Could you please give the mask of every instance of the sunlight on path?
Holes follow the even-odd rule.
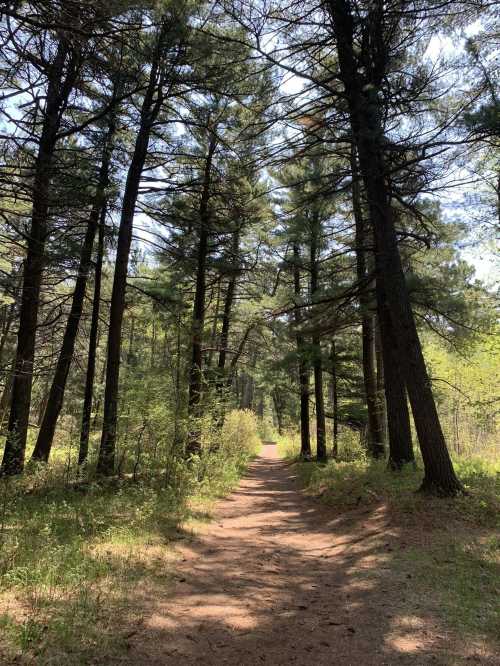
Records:
[[[237,490],[217,506],[214,521],[203,528],[200,536],[182,548],[174,589],[150,599],[151,609],[130,647],[129,664],[232,664],[236,665],[271,664],[325,665],[330,664],[365,666],[384,664],[446,664],[445,647],[440,644],[432,624],[405,608],[404,588],[408,582],[391,574],[391,552],[396,547],[398,534],[391,530],[383,506],[339,516],[305,497],[297,489],[292,467],[278,458],[275,445],[266,445]]]

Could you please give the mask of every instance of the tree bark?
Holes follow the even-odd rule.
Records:
[[[67,43],[61,39],[50,69],[43,123],[34,170],[31,225],[27,241],[27,251],[24,263],[22,292],[19,319],[18,339],[11,396],[11,404],[6,442],[0,475],[14,475],[23,472],[30,411],[37,324],[45,254],[45,245],[48,232],[49,204],[49,195],[53,163],[63,111],[75,82],[78,69],[78,55],[70,51]]]
[[[310,414],[309,405],[310,383],[310,372],[306,354],[305,341],[301,328],[303,321],[302,313],[300,305],[301,291],[300,248],[297,242],[293,244],[293,258],[294,290],[296,306],[294,310],[294,316],[296,332],[296,341],[298,360],[298,371],[300,402],[301,447],[300,453],[300,457],[305,460],[310,460],[312,455],[310,437]]]
[[[236,268],[234,268],[229,279],[224,300],[224,307],[222,319],[222,325],[220,339],[220,345],[218,361],[218,381],[217,385],[221,387],[224,385],[224,377],[231,321],[231,317],[236,291],[238,272]],[[233,234],[232,245],[232,252],[235,262],[239,254],[240,232],[237,228]]]
[[[165,24],[159,32],[154,56],[152,60],[148,83],[141,109],[139,128],[136,138],[134,150],[125,185],[116,252],[115,268],[110,308],[110,317],[107,350],[106,379],[104,402],[103,425],[97,465],[97,473],[106,476],[114,473],[118,408],[118,397],[123,318],[124,312],[129,258],[132,239],[133,223],[141,178],[147,154],[152,127],[161,109],[164,99],[163,89],[165,82],[161,64],[164,42],[167,32]]]
[[[387,172],[384,154],[384,137],[378,88],[385,75],[385,69],[377,58],[378,74],[367,82],[358,69],[354,48],[354,26],[349,2],[345,0],[328,0],[337,46],[341,79],[344,84],[352,128],[359,158],[360,170],[363,178],[376,245],[376,271],[382,282],[387,301],[387,309],[398,344],[398,357],[405,379],[423,459],[425,475],[420,489],[438,494],[452,496],[463,490],[455,474],[442,431],[410,303],[397,242],[397,236],[391,204],[391,192],[386,177]],[[376,33],[373,42],[384,43],[380,22],[374,22],[372,30]]]
[[[351,145],[351,165],[353,214],[355,219],[355,233],[356,265],[362,328],[362,357],[364,388],[368,419],[368,445],[371,455],[375,458],[382,458],[385,453],[383,424],[380,419],[377,404],[376,361],[375,352],[375,322],[369,290],[371,286],[368,276],[366,257],[366,246],[369,235],[367,231],[362,209],[361,194],[355,148]]]
[[[212,163],[217,144],[215,136],[212,135],[209,142],[205,163],[203,182],[203,187],[200,200],[199,217],[199,235],[197,253],[197,271],[192,323],[192,352],[189,376],[188,411],[189,418],[193,425],[190,430],[186,449],[187,454],[199,454],[201,450],[201,431],[200,427],[202,390],[203,382],[203,354],[202,350],[205,315],[206,281],[206,271],[210,218],[209,202],[212,177]]]
[[[330,356],[331,370],[332,377],[331,378],[332,413],[333,421],[333,438],[332,455],[334,459],[338,459],[338,441],[339,421],[338,398],[337,358],[335,340],[332,339]]]
[[[380,328],[378,315],[377,314],[375,329],[376,327],[375,338],[376,357],[377,377],[377,409],[380,421],[382,424],[384,436],[384,447],[388,441],[388,437],[387,414],[385,392],[385,378]]]
[[[11,331],[11,327],[16,313],[17,307],[16,301],[10,304],[5,306],[4,307],[6,311],[2,324],[2,331],[0,339],[0,366],[3,366],[3,355],[6,343]]]
[[[379,316],[380,338],[383,361],[385,395],[387,414],[389,441],[389,453],[388,466],[394,470],[400,470],[406,464],[414,462],[414,456],[411,433],[410,418],[407,400],[405,384],[398,362],[397,339],[392,328],[391,320],[388,311],[384,292],[379,279],[377,279],[377,297]]]
[[[115,132],[115,123],[112,119],[106,136],[100,169],[95,200],[88,220],[86,232],[81,250],[77,277],[73,294],[72,303],[55,372],[48,396],[47,402],[35,447],[32,456],[32,460],[47,462],[49,458],[57,423],[63,404],[67,379],[72,361],[82,314],[89,272],[91,268],[94,240],[98,228],[101,212],[105,206],[104,201],[106,189],[108,185],[113,136]]]
[[[274,388],[272,392],[273,403],[275,409],[276,419],[278,426],[278,434],[281,436],[284,432],[284,409],[283,400],[279,390],[280,389]]]
[[[101,208],[101,214],[99,226],[98,240],[96,261],[94,277],[94,288],[91,321],[89,340],[87,366],[85,384],[79,450],[78,465],[81,466],[87,462],[93,397],[97,351],[102,275],[102,270],[104,255],[104,243],[105,223],[107,211],[106,204]]]
[[[324,403],[323,380],[323,368],[321,342],[319,334],[314,332],[312,336],[313,364],[314,385],[315,391],[316,418],[317,460],[323,462],[327,460],[326,436],[326,421]],[[314,303],[319,287],[318,245],[319,237],[320,224],[316,213],[313,213],[313,217],[311,221],[310,240],[310,262],[311,284],[311,302]]]

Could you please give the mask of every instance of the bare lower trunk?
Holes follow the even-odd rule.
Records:
[[[18,339],[11,396],[11,405],[6,443],[0,474],[12,475],[22,473],[24,465],[30,411],[36,334],[45,252],[45,245],[48,232],[49,194],[53,162],[61,119],[61,112],[71,92],[76,75],[77,60],[70,55],[65,76],[64,72],[69,51],[67,46],[62,40],[59,44],[51,69],[42,129],[34,171],[31,226],[27,240],[27,251],[24,263],[22,292],[19,319]]]
[[[6,380],[2,393],[0,400],[0,427],[2,431],[7,419],[7,415],[9,404],[11,401],[11,394],[14,375],[13,374],[13,370],[11,369],[8,374]]]
[[[284,432],[284,406],[282,396],[279,389],[273,388],[272,395],[278,429],[278,434],[281,436]]]
[[[424,464],[425,475],[422,485],[423,490],[445,495],[454,495],[461,491],[462,487],[455,474],[442,431],[410,303],[400,257],[394,218],[391,207],[391,194],[386,177],[386,168],[384,154],[384,137],[378,87],[385,74],[383,61],[377,60],[377,77],[368,85],[359,70],[354,50],[354,28],[350,5],[346,0],[327,0],[331,11],[338,52],[340,73],[344,86],[363,179],[366,192],[369,213],[375,236],[377,274],[382,278],[387,302],[387,309],[397,341],[398,358],[406,383]],[[382,29],[378,20],[372,25],[375,32]],[[377,44],[377,38],[383,39],[382,35],[375,35],[372,42]]]
[[[377,376],[377,409],[380,421],[382,425],[384,438],[384,447],[388,441],[387,415],[385,393],[385,376],[382,349],[381,336],[378,315],[376,318],[376,330],[375,337]]]
[[[104,237],[106,213],[106,206],[103,206],[100,219],[97,252],[94,280],[94,287],[91,322],[89,340],[88,355],[81,428],[78,462],[79,465],[83,465],[87,462],[88,453],[91,417],[96,363],[99,326],[100,303],[101,293],[102,271],[104,252]]]
[[[304,335],[300,331],[303,321],[301,307],[299,302],[301,298],[300,249],[296,242],[293,247],[294,263],[294,290],[296,301],[296,305],[294,315],[296,331],[296,341],[298,360],[298,371],[300,402],[301,447],[300,454],[301,458],[306,460],[310,459],[312,455],[310,437],[310,416],[309,405],[310,383],[310,371],[306,355]]]
[[[333,427],[332,450],[332,455],[334,459],[338,459],[338,441],[339,427],[338,390],[337,367],[337,358],[335,340],[332,340],[330,355],[331,371],[331,395]]]
[[[216,391],[220,403],[218,408],[219,412],[217,419],[218,426],[222,427],[225,417],[225,403],[226,401],[225,388],[227,388],[226,369],[227,352],[229,341],[232,311],[236,292],[238,272],[235,268],[229,279],[225,293],[221,332],[219,344],[219,351],[217,369]],[[235,262],[239,254],[239,228],[233,233],[232,246],[232,253]]]
[[[99,226],[99,218],[104,205],[104,198],[109,176],[109,168],[111,156],[111,142],[115,130],[113,122],[106,137],[95,200],[88,221],[85,237],[82,245],[77,277],[73,294],[72,303],[55,372],[48,396],[47,404],[32,457],[33,460],[47,462],[49,458],[57,423],[63,404],[67,379],[72,361],[83,308],[89,272],[90,272],[95,235]]]
[[[201,435],[200,422],[202,408],[201,404],[203,384],[203,354],[202,350],[205,315],[206,281],[206,267],[208,252],[208,243],[210,216],[209,206],[212,171],[212,162],[216,147],[216,140],[213,136],[210,141],[205,162],[203,189],[201,194],[199,214],[199,235],[197,253],[197,266],[196,281],[192,323],[192,352],[189,376],[188,413],[190,421],[190,430],[186,450],[187,454],[198,454],[201,450]]]
[[[314,385],[315,393],[316,417],[317,461],[326,461],[327,457],[326,438],[326,421],[324,403],[323,380],[323,366],[321,342],[320,336],[315,333],[312,337]],[[320,223],[315,214],[311,224],[310,253],[311,293],[311,301],[314,303],[319,287],[318,245],[319,239]]]
[[[313,336],[312,342],[316,357],[313,361],[313,367],[315,394],[316,416],[317,455],[318,462],[327,460],[326,439],[326,423],[324,403],[323,380],[323,373],[321,353],[320,337]]]
[[[363,217],[361,194],[355,148],[351,146],[352,199],[356,234],[355,244],[358,287],[360,291],[359,299],[361,312],[363,377],[368,419],[368,446],[373,458],[380,458],[384,456],[384,441],[383,424],[380,419],[377,404],[376,364],[375,349],[375,321],[371,299],[370,290],[372,286],[367,274],[366,247],[370,235],[367,233],[366,222]]]
[[[9,305],[4,306],[6,313],[2,325],[2,331],[0,339],[0,366],[4,365],[3,364],[3,357],[5,346],[10,334],[11,330],[12,323],[13,323],[17,308],[16,302],[14,302]]]
[[[97,473],[108,476],[114,473],[118,408],[118,397],[123,318],[124,312],[129,258],[132,239],[133,223],[140,182],[147,154],[152,128],[163,104],[163,87],[166,83],[160,66],[167,25],[163,25],[158,35],[155,53],[149,74],[148,86],[142,104],[139,129],[137,134],[132,158],[126,180],[117,243],[113,284],[110,308],[110,315],[107,350],[106,377],[104,400],[103,425],[97,465]]]
[[[379,312],[380,340],[383,359],[385,395],[388,425],[389,443],[389,467],[395,470],[401,469],[405,464],[414,462],[414,455],[412,442],[410,420],[404,379],[400,371],[397,350],[397,341],[393,331],[390,318],[387,311],[383,289],[378,279],[377,282],[377,297]]]

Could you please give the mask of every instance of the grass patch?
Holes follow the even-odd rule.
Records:
[[[244,413],[229,414],[218,452],[207,452],[188,466],[184,460],[171,461],[167,470],[149,470],[135,481],[130,477],[100,483],[90,480],[83,483],[68,478],[66,466],[56,464],[44,470],[33,470],[19,479],[0,479],[0,663],[24,663],[77,665],[94,663],[97,655],[102,661],[111,660],[125,650],[131,633],[155,594],[167,593],[175,573],[176,555],[174,546],[177,541],[192,537],[192,524],[209,520],[212,503],[232,490],[257,449],[258,441],[250,417]]]
[[[410,572],[412,583],[409,590],[409,606],[424,604],[430,614],[440,618],[443,624],[460,636],[498,646],[500,631],[499,585],[500,577],[500,464],[483,460],[458,458],[454,462],[457,473],[468,491],[468,495],[452,499],[428,497],[417,492],[422,478],[422,469],[409,467],[400,473],[389,472],[384,461],[372,461],[363,456],[359,459],[348,462],[328,462],[325,466],[314,463],[297,463],[296,468],[302,485],[307,493],[342,512],[383,504],[387,506],[390,525],[399,531],[402,546],[391,553],[391,571],[396,574]],[[281,452],[294,453],[294,446],[284,444]]]

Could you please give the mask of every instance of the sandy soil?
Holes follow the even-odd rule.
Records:
[[[127,657],[120,663],[188,666],[192,664],[218,665],[357,665],[499,663],[494,658],[476,653],[472,645],[466,652],[457,637],[449,635],[418,601],[408,599],[412,583],[411,572],[392,571],[391,559],[401,544],[401,526],[393,525],[384,506],[353,511],[340,515],[305,496],[298,490],[292,467],[278,458],[275,447],[269,444],[250,468],[247,476],[233,494],[217,505],[214,521],[202,528],[196,538],[182,542],[175,585],[164,592],[156,591],[148,601],[149,607],[130,636]]]

